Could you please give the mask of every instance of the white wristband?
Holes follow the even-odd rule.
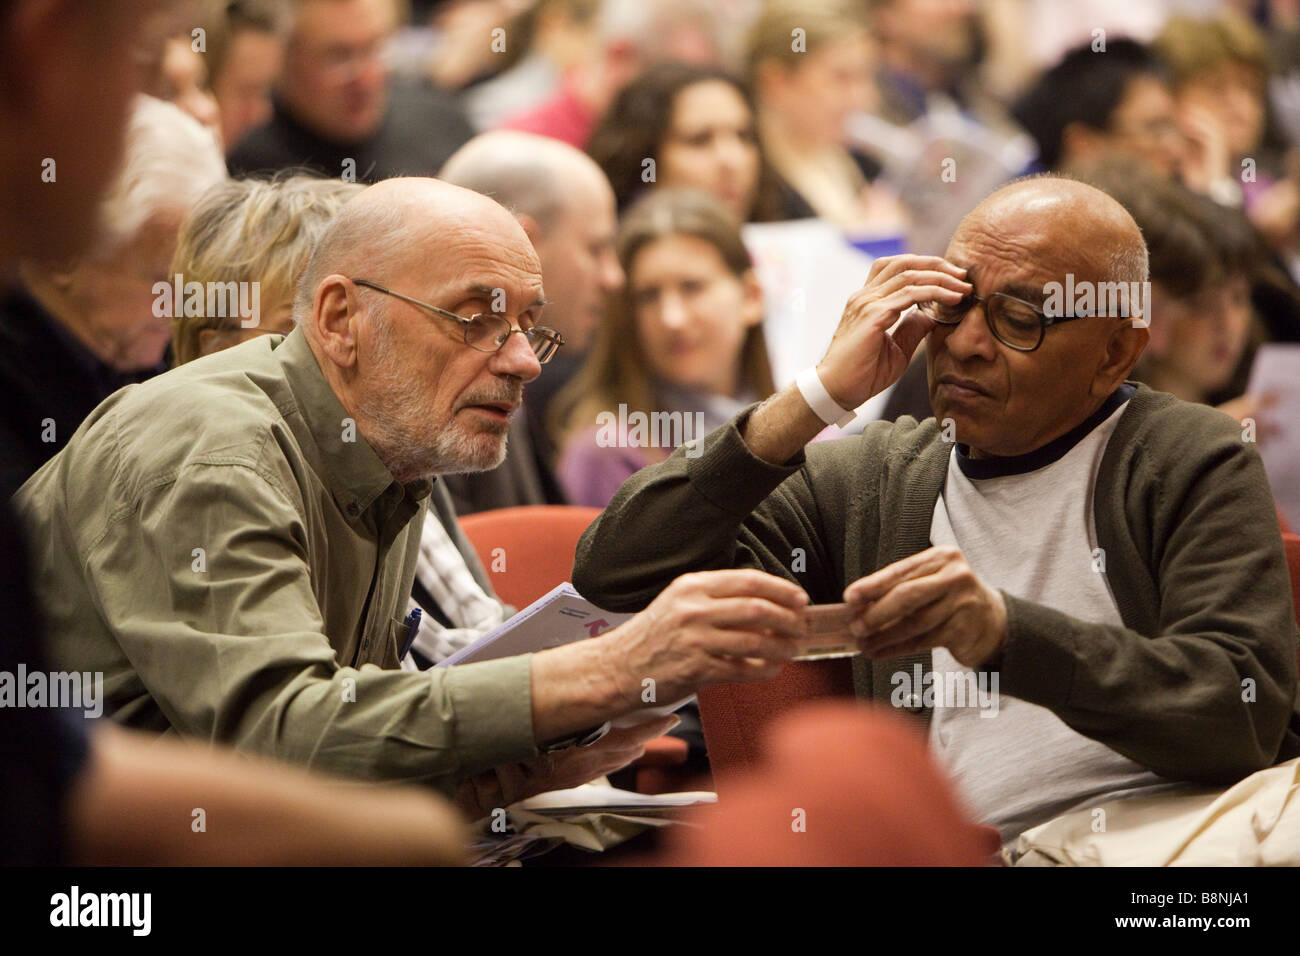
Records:
[[[796,379],[796,385],[800,393],[815,414],[826,424],[833,424],[840,428],[846,427],[856,416],[856,410],[847,410],[840,406],[829,393],[822,382],[815,366],[811,366],[800,373]]]

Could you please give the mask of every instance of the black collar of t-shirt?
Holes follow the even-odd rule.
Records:
[[[968,479],[977,480],[1023,474],[1045,467],[1059,460],[1136,393],[1136,386],[1126,382],[1109,395],[1095,412],[1073,429],[1048,443],[1024,455],[1001,457],[970,458],[970,445],[958,443],[956,447],[956,459],[959,468]]]

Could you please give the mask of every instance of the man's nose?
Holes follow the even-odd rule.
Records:
[[[947,327],[947,335],[944,341],[945,348],[958,360],[976,357],[991,360],[996,358],[998,343],[991,331],[984,303],[975,303],[958,325]]]
[[[516,376],[526,383],[538,377],[541,372],[541,365],[525,335],[517,333],[510,335],[504,346],[492,354],[492,360],[489,364],[492,371],[496,373]]]

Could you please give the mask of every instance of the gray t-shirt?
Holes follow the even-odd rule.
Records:
[[[930,527],[934,546],[957,546],[983,583],[1022,599],[1046,605],[1084,621],[1124,626],[1104,573],[1104,555],[1098,545],[1093,513],[1094,483],[1110,436],[1127,406],[1127,401],[1055,461],[1029,471],[974,479],[963,472],[956,448]],[[1185,786],[1160,777],[1099,742],[1075,732],[1047,708],[994,692],[994,674],[964,676],[965,686],[985,689],[985,696],[949,694],[946,700],[939,685],[957,687],[958,675],[972,675],[941,647],[932,652],[936,697],[929,737],[932,749],[948,769],[973,817],[1000,830],[1004,843],[1013,841],[1020,833],[1065,812],[1119,797]]]

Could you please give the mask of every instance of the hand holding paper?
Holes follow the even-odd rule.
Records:
[[[997,655],[1006,637],[1007,613],[1001,593],[986,586],[973,571],[958,548],[932,547],[881,569],[849,585],[844,595],[854,614],[848,629],[860,640],[863,652],[874,659],[885,659],[943,646],[963,665],[977,668]]]

